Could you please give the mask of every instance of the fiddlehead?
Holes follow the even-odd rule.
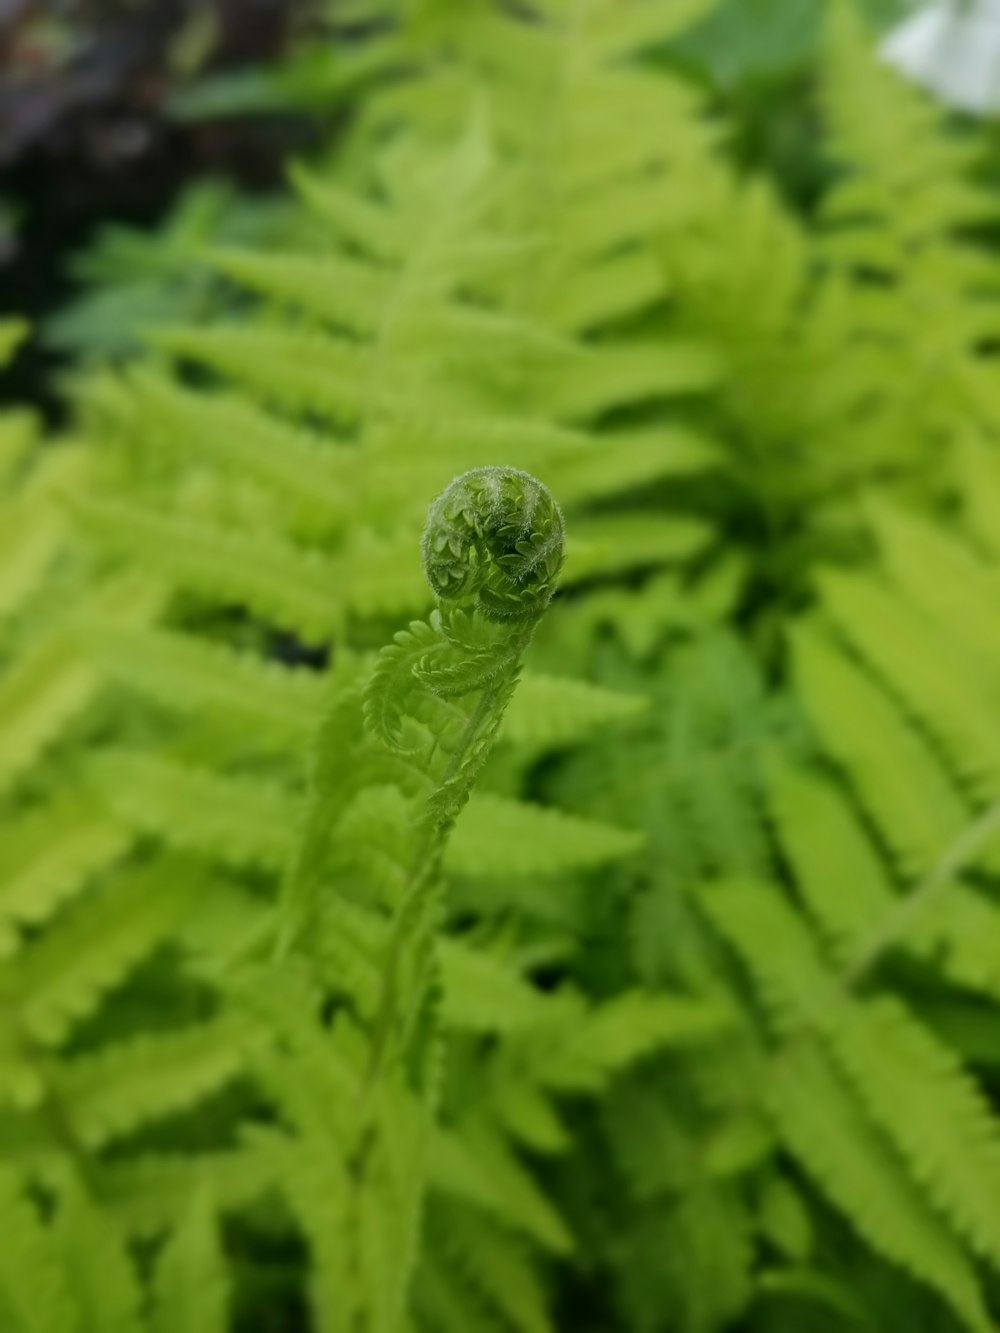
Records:
[[[458,476],[431,505],[422,542],[423,565],[428,582],[442,603],[478,609],[487,620],[514,623],[536,622],[550,601],[563,558],[564,536],[561,512],[547,489],[530,474],[510,467],[482,467]]]
[[[440,603],[428,622],[414,622],[383,650],[366,694],[366,716],[370,726],[392,746],[400,747],[402,716],[425,717],[428,693],[442,697],[465,695],[501,680],[516,667],[553,593],[565,550],[562,513],[547,489],[530,474],[510,467],[483,467],[458,476],[430,506],[422,541],[423,570]]]
[[[517,682],[521,658],[552,595],[565,550],[561,511],[545,487],[529,474],[509,467],[486,467],[458,476],[430,507],[422,544],[425,573],[440,602],[428,625],[417,621],[383,650],[366,692],[365,709],[368,722],[389,745],[399,747],[404,716],[414,718],[431,738],[411,751],[432,783],[418,820],[408,884],[392,921],[380,1012],[374,1042],[374,1067],[379,1066],[391,1045],[406,1047],[418,1014],[428,993],[440,864],[449,830],[487,756]],[[409,975],[409,1002],[401,1003],[400,975]]]
[[[381,781],[391,765],[384,746],[398,753],[391,782],[396,783],[400,765],[414,776],[413,790],[421,790],[410,831],[413,851],[403,877],[410,888],[402,897],[394,934],[405,933],[405,915],[420,896],[415,887],[435,882],[448,828],[464,803],[495,736],[518,678],[520,660],[553,593],[563,557],[564,533],[561,511],[547,489],[530,474],[510,467],[483,467],[461,475],[431,504],[422,541],[423,568],[440,603],[427,622],[414,622],[382,650],[366,684],[345,689],[341,684],[318,737],[312,783],[299,850],[286,878],[279,928],[279,957],[307,936],[321,901],[338,822],[364,786]],[[404,745],[404,724],[414,724]]]

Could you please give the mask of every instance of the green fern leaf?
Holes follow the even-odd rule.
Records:
[[[984,801],[1000,795],[1000,749],[993,732],[994,703],[989,681],[942,637],[937,626],[868,576],[828,575],[822,583],[824,605],[860,655],[868,661],[889,688],[936,739],[962,777]]]
[[[543,998],[510,966],[484,951],[465,944],[459,939],[446,939],[441,942],[440,953],[443,992],[442,1017],[447,1027],[457,1030],[506,1032],[529,1027],[544,1020],[546,1012]]]
[[[575,525],[567,556],[567,579],[575,581],[617,574],[644,567],[678,563],[689,560],[701,553],[713,538],[713,530],[709,525],[695,518],[680,515],[665,523],[662,515],[637,512],[581,519]]]
[[[511,700],[500,734],[501,738],[516,743],[549,748],[576,743],[598,728],[628,721],[642,714],[649,705],[644,696],[606,689],[584,680],[546,675],[527,671],[522,674],[518,688]]]
[[[346,189],[327,177],[312,172],[294,163],[290,173],[293,184],[311,211],[332,229],[341,242],[382,263],[399,262],[405,257],[408,240],[404,225],[396,211],[376,200]]]
[[[459,1131],[438,1131],[432,1143],[429,1170],[431,1187],[445,1194],[475,1204],[553,1253],[568,1253],[574,1245],[566,1224],[530,1173],[488,1122],[480,1120],[464,1124]]]
[[[204,1190],[218,1207],[234,1213],[272,1196],[282,1176],[274,1161],[250,1135],[245,1145],[212,1152],[175,1151],[134,1155],[96,1164],[93,1172],[104,1204],[130,1235],[140,1240],[154,1239],[179,1226],[195,1194]]]
[[[66,538],[66,520],[59,503],[61,492],[69,493],[85,484],[87,457],[81,449],[64,449],[54,452],[36,466],[30,479],[10,504],[2,507],[3,523],[0,541],[0,622],[9,619],[22,610],[43,581]]]
[[[178,1225],[159,1258],[155,1280],[156,1301],[151,1316],[151,1333],[224,1333],[229,1327],[229,1284],[213,1209],[206,1193],[194,1194]]]
[[[830,1024],[829,1037],[835,1058],[856,1086],[859,1098],[908,1160],[914,1175],[934,1201],[978,1251],[1000,1265],[1000,1235],[994,1203],[1000,1175],[1000,1128],[984,1097],[960,1065],[953,1053],[915,1020],[898,998],[885,996],[860,1004],[843,1006]],[[919,1116],[900,1115],[900,1106],[919,1108]]]
[[[439,1200],[433,1205],[428,1223],[428,1251],[463,1276],[489,1305],[498,1310],[510,1327],[522,1333],[550,1333],[553,1327],[548,1316],[545,1296],[525,1248],[512,1236],[481,1212],[452,1200]],[[417,1289],[419,1293],[420,1277],[418,1272]]]
[[[473,876],[555,874],[569,869],[593,866],[634,853],[643,843],[639,833],[564,814],[554,809],[535,806],[486,793],[476,793],[472,798],[456,825],[445,856],[445,865],[454,874]]]
[[[714,387],[719,382],[721,367],[717,353],[708,345],[652,342],[646,344],[637,342],[631,345],[624,343],[603,348],[600,355],[582,355],[571,360],[564,371],[553,374],[546,388],[546,400],[561,420],[583,422],[630,403],[658,401],[685,394],[697,394]]]
[[[195,392],[180,386],[164,375],[146,371],[132,375],[113,418],[115,426],[128,432],[130,438],[148,438],[158,453],[167,451],[200,462],[212,461],[231,476],[256,480],[289,516],[292,533],[303,535],[328,532],[345,520],[353,501],[356,460],[331,448],[321,436],[287,423],[236,396]]]
[[[128,851],[131,839],[126,829],[97,806],[76,794],[66,794],[43,804],[33,806],[9,821],[5,833],[3,877],[0,881],[0,954],[12,954],[19,946],[18,937],[11,928],[16,924],[38,925],[52,916],[63,903],[84,890],[91,878],[108,869]]]
[[[151,1121],[183,1110],[219,1089],[243,1072],[247,1063],[245,1048],[254,1038],[251,1026],[234,1014],[160,1035],[148,1035],[105,1046],[62,1062],[53,1072],[53,1085],[79,1140],[93,1148],[101,1147]]]
[[[578,1091],[599,1091],[616,1073],[657,1050],[708,1044],[733,1031],[734,1015],[724,1004],[672,994],[628,990],[600,1005],[575,1023],[571,1032],[562,1035],[557,1048],[550,1052],[540,1076],[549,1087]]]
[[[227,249],[209,251],[205,257],[212,266],[234,281],[264,296],[315,316],[325,324],[353,335],[371,335],[377,333],[383,310],[391,297],[392,277],[385,268],[342,255],[334,256],[324,255],[301,256],[246,250]]]
[[[252,779],[218,776],[214,772],[140,753],[117,752],[108,749],[94,759],[90,770],[97,785],[105,792],[117,815],[129,826],[143,832],[157,834],[182,850],[207,851],[225,864],[281,870],[292,850],[296,821],[296,805],[281,789]]]
[[[221,326],[203,329],[159,327],[150,337],[156,348],[225,375],[253,393],[263,402],[304,415],[318,413],[335,425],[349,427],[360,421],[365,405],[364,389],[374,369],[370,358],[355,344],[314,333],[263,327]]]
[[[3,1217],[4,1242],[0,1249],[0,1314],[4,1328],[14,1333],[79,1333],[77,1314],[55,1249],[46,1233],[34,1207],[25,1197],[13,1172],[5,1164],[0,1169],[0,1213]]]
[[[796,674],[810,717],[825,747],[843,765],[905,874],[920,873],[934,864],[954,842],[970,820],[959,796],[922,737],[912,729],[895,706],[848,657],[814,630],[798,629],[794,635]]]
[[[710,440],[692,430],[672,425],[657,425],[651,427],[609,432],[602,447],[585,438],[584,445],[569,452],[564,449],[552,459],[554,485],[567,505],[601,500],[667,479],[695,476],[718,467],[722,461],[721,453]],[[545,476],[545,464],[536,458],[532,463],[534,470]]]
[[[809,933],[786,904],[765,885],[720,888],[711,909],[713,917],[745,957],[779,1013],[793,1028],[803,1024],[823,1034],[838,1065],[855,1086],[858,1097],[894,1144],[931,1200],[980,1251],[1000,1263],[1000,1245],[992,1202],[994,1187],[1000,1187],[1000,1128],[979,1091],[950,1052],[913,1018],[900,1000],[886,995],[865,1001],[852,999],[825,971]],[[899,1115],[900,1104],[920,1108],[919,1116]]]
[[[52,746],[62,733],[90,704],[99,685],[99,679],[92,664],[82,659],[65,634],[53,633],[41,639],[28,649],[0,679],[0,794],[6,791]]]
[[[875,1249],[939,1291],[970,1330],[985,1333],[991,1326],[974,1273],[948,1228],[928,1203],[894,1151],[869,1120],[829,1060],[814,1042],[801,1041],[782,1053],[772,1066],[767,1093],[782,1135],[802,1165],[828,1197]]]
[[[320,711],[326,681],[319,673],[306,670],[289,670],[254,655],[164,628],[129,629],[110,621],[86,626],[87,645],[105,673],[161,704],[178,711],[228,717],[271,735],[282,744],[302,742],[308,735]]]
[[[76,1328],[97,1333],[145,1333],[146,1325],[142,1317],[143,1297],[138,1275],[116,1223],[90,1200],[79,1182],[71,1180],[63,1192],[52,1230],[53,1245],[64,1266],[76,1316]]]
[[[809,910],[833,945],[840,960],[846,963],[894,905],[894,886],[867,832],[836,787],[818,774],[775,761],[768,768],[767,793],[780,844],[795,873],[796,883]]]
[[[1000,678],[1000,632],[993,615],[999,583],[996,571],[968,548],[928,522],[895,507],[881,506],[874,511],[875,528],[888,571],[908,600],[934,620],[937,635],[944,636],[993,680]]]
[[[165,938],[196,893],[200,883],[191,864],[179,860],[163,860],[150,867],[120,874],[113,883],[73,904],[40,941],[8,963],[10,984],[21,1024],[37,1040],[46,1044],[60,1043],[78,1022],[94,1010],[104,995]]]
[[[125,500],[74,500],[74,510],[82,525],[101,543],[177,585],[243,605],[317,643],[330,633],[335,623],[337,608],[336,590],[340,585],[338,566],[316,551],[233,529],[229,530],[173,514],[169,516]]]

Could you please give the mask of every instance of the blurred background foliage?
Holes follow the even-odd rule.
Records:
[[[211,310],[212,286],[196,264],[197,247],[216,241],[264,240],[278,235],[289,214],[282,201],[283,166],[292,152],[331,141],[352,97],[383,70],[383,54],[370,61],[361,40],[371,27],[338,0],[85,0],[6,0],[0,14],[0,311],[24,313],[44,327],[0,385],[52,404],[50,377],[59,348],[91,355],[126,349],[141,324]],[[823,177],[809,95],[823,21],[823,5],[803,0],[721,0],[659,55],[704,83],[726,122],[729,148],[747,169],[767,168],[794,201],[807,208]],[[906,0],[863,0],[876,32],[906,11]],[[162,217],[163,229],[150,236],[148,228]]]
[[[0,797],[12,830],[0,899],[0,1215],[25,1246],[0,1257],[0,1312],[19,1333],[263,1330],[389,1333],[381,1293],[414,1278],[406,1332],[797,1333],[989,1333],[1000,1307],[1000,1023],[998,509],[998,146],[994,125],[950,115],[877,62],[876,37],[905,6],[770,0],[638,4],[435,0],[31,5],[0,6],[4,309],[33,322],[4,325],[8,411],[1,422]],[[360,1241],[337,1211],[336,1063],[345,1010],[365,1017],[376,947],[351,916],[318,933],[313,966],[335,999],[312,1013],[307,980],[292,972],[247,995],[226,974],[236,944],[255,935],[292,849],[309,739],[323,694],[428,603],[416,553],[426,501],[456,472],[487,461],[531,467],[564,503],[571,543],[564,588],[539,632],[498,748],[450,846],[442,1011],[449,1038],[421,1246],[388,1182]],[[389,880],[402,788],[360,763],[337,873],[350,885]],[[552,154],[544,115],[557,92],[564,154]],[[92,1234],[106,1292],[75,1259]]]

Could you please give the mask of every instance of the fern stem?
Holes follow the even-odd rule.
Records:
[[[990,841],[1000,829],[1000,802],[996,802],[966,827],[911,893],[899,902],[885,917],[858,950],[856,956],[840,978],[844,989],[854,989],[866,978],[888,950],[901,941],[916,922],[954,882],[957,876]]]
[[[424,816],[418,845],[404,896],[397,909],[391,924],[379,1010],[375,1021],[370,1062],[365,1085],[367,1092],[377,1079],[388,1050],[390,1033],[394,1023],[398,977],[403,945],[413,935],[416,924],[439,876],[444,847],[444,834],[453,822],[473,783],[475,774],[473,770],[466,773],[462,787],[446,811],[437,811],[431,802]],[[503,695],[502,682],[495,682],[484,689],[467,723],[461,740],[452,755],[439,785],[439,791],[460,773],[470,750],[486,724],[494,725],[494,714]],[[531,632],[522,636],[525,647]]]

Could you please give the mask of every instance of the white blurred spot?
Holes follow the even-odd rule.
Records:
[[[890,32],[879,47],[882,57],[906,76],[935,94],[949,106],[979,114],[990,114],[1000,110],[1000,0],[934,0]]]

